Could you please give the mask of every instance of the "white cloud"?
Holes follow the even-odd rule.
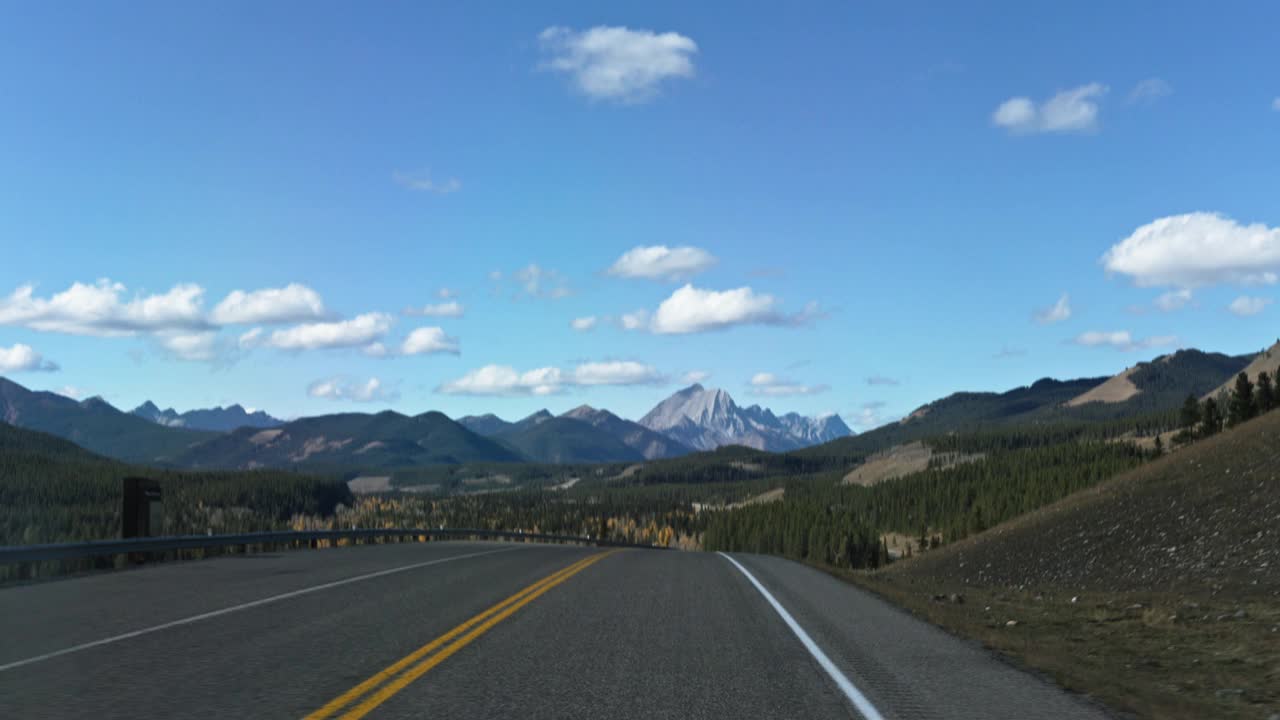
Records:
[[[1169,291],[1158,296],[1154,302],[1156,308],[1164,312],[1172,312],[1180,309],[1192,300],[1192,291],[1184,288],[1182,289]]]
[[[853,428],[863,432],[870,430],[885,424],[893,419],[882,414],[886,403],[880,401],[863,403],[854,414],[849,423]]]
[[[470,395],[549,395],[562,391],[563,386],[560,370],[551,367],[541,368],[522,373],[509,366],[488,365],[468,372],[461,378],[442,384],[437,388],[437,392],[447,394]]]
[[[443,353],[459,354],[459,345],[457,339],[447,336],[440,327],[420,327],[412,331],[406,338],[401,347],[401,355],[413,355]]]
[[[390,351],[383,342],[374,342],[361,349],[361,353],[369,357],[380,358],[387,357],[390,353]]]
[[[1166,81],[1157,77],[1152,77],[1137,83],[1128,96],[1128,103],[1133,104],[1138,103],[1150,104],[1173,93],[1173,87]]]
[[[453,318],[462,317],[465,313],[465,308],[461,303],[452,300],[435,304],[428,304],[419,308],[410,308],[405,311],[406,315],[411,315],[433,317],[448,317]]]
[[[619,322],[623,329],[628,330],[640,330],[645,328],[649,323],[650,314],[647,310],[641,309],[630,313],[626,313],[619,317]]]
[[[992,116],[993,124],[1016,133],[1080,132],[1096,129],[1098,109],[1097,100],[1107,92],[1107,87],[1099,83],[1092,83],[1059,92],[1038,106],[1029,98],[1017,97],[1007,100],[996,109]]]
[[[595,328],[599,322],[597,316],[586,316],[573,319],[570,326],[575,330],[581,332],[589,331]]]
[[[1030,99],[1023,97],[1017,97],[1004,101],[993,114],[992,119],[996,125],[1009,128],[1030,130],[1036,125],[1037,111],[1035,105]]]
[[[181,360],[190,361],[211,361],[218,358],[218,337],[216,331],[205,331],[194,333],[180,333],[164,334],[159,337],[160,345],[174,357]]]
[[[55,393],[71,399],[78,400],[87,396],[90,392],[85,389],[69,385],[53,390]]]
[[[878,375],[874,375],[866,378],[866,384],[873,386],[897,386],[901,384],[900,380],[894,378]]]
[[[448,300],[457,296],[457,292],[447,287],[442,287],[437,292],[438,298],[442,300]]]
[[[1276,97],[1272,103],[1272,109],[1280,113],[1280,97]]]
[[[1035,315],[1035,319],[1037,323],[1044,325],[1057,323],[1066,320],[1071,317],[1072,311],[1070,305],[1069,296],[1067,293],[1063,293],[1054,305],[1039,311]]]
[[[674,32],[658,33],[621,27],[598,26],[582,31],[553,25],[538,35],[543,49],[549,57],[542,66],[571,76],[578,89],[589,97],[629,103],[646,101],[656,95],[660,84],[667,79],[692,77],[694,73],[692,57],[699,49],[692,39]]]
[[[707,381],[711,376],[711,372],[700,370],[694,370],[685,373],[682,377],[682,382],[689,384],[698,384]]]
[[[488,365],[468,372],[462,377],[438,386],[437,392],[448,394],[501,396],[544,395],[558,394],[572,387],[611,385],[618,386],[661,383],[665,379],[651,366],[632,361],[585,362],[566,372],[556,367],[544,367],[522,372],[505,365]]]
[[[628,385],[651,384],[663,382],[664,378],[651,366],[633,361],[608,361],[606,362],[589,362],[578,365],[571,374],[573,384],[584,386],[605,385]]]
[[[372,377],[365,381],[358,381],[342,377],[335,377],[313,382],[308,386],[307,393],[309,397],[334,400],[345,400],[357,402],[393,402],[399,398],[398,391],[386,388],[380,379]]]
[[[256,347],[262,343],[264,330],[260,327],[256,327],[240,335],[238,340],[238,344],[241,349],[250,349]]]
[[[457,179],[452,177],[440,182],[433,180],[428,170],[413,172],[393,172],[393,180],[398,184],[411,190],[439,194],[447,194],[455,192],[461,188],[461,182]]]
[[[1256,315],[1262,312],[1273,300],[1268,298],[1258,297],[1241,296],[1233,300],[1228,307],[1229,311],[1238,316],[1244,317],[1249,316]]]
[[[33,371],[40,371],[51,372],[59,370],[59,366],[55,363],[46,360],[30,346],[18,343],[8,348],[0,346],[0,373],[9,373]]]
[[[1130,351],[1174,344],[1178,339],[1174,336],[1155,336],[1136,340],[1129,331],[1112,331],[1108,332],[1096,331],[1088,331],[1077,336],[1073,341],[1076,344],[1089,347],[1109,347],[1123,351]]]
[[[163,294],[138,295],[128,300],[123,299],[125,285],[104,279],[91,285],[77,282],[66,290],[46,298],[35,297],[33,285],[22,285],[6,298],[0,300],[0,325],[19,325],[42,331],[99,336],[127,336],[145,332],[206,329],[210,326],[202,311],[203,288],[193,284],[178,284]]]
[[[383,313],[367,313],[345,321],[304,324],[272,332],[267,343],[276,348],[286,350],[307,350],[364,346],[381,339],[389,330],[392,320],[390,316]]]
[[[1187,289],[1221,283],[1240,284],[1275,284],[1280,276],[1280,228],[1270,228],[1260,223],[1242,225],[1229,218],[1213,213],[1198,212],[1160,218],[1137,229],[1128,237],[1108,250],[1101,260],[1107,272],[1128,275],[1140,287],[1171,286]]]
[[[219,325],[296,322],[323,317],[325,310],[320,295],[307,286],[296,283],[292,283],[282,288],[267,288],[249,292],[235,290],[214,308],[210,316],[212,322]]]
[[[784,315],[776,309],[776,299],[770,295],[757,293],[749,287],[721,291],[705,290],[686,284],[661,303],[652,317],[648,319],[648,329],[657,334],[682,334],[712,331],[745,324],[802,325],[822,315],[815,303],[810,303],[802,312],[791,315]],[[623,326],[628,329],[639,329],[645,319],[643,315],[635,313],[623,317]]]
[[[789,380],[781,378],[771,373],[763,372],[756,374],[750,379],[749,394],[778,397],[817,394],[829,390],[829,385],[805,385]]]
[[[501,283],[505,280],[516,287],[515,296],[520,297],[559,299],[571,294],[566,276],[556,270],[544,268],[535,262],[506,275],[496,270],[488,275],[494,283]]]
[[[626,252],[607,270],[608,274],[620,277],[672,281],[688,278],[709,268],[717,262],[716,258],[706,251],[695,247],[682,247],[670,248],[664,245],[638,246]]]

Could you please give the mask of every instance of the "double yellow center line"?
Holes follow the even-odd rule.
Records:
[[[589,556],[534,583],[440,636],[357,685],[307,716],[305,720],[319,720],[332,717],[341,712],[341,720],[362,718],[378,706],[497,624],[554,587],[615,551],[606,551]]]

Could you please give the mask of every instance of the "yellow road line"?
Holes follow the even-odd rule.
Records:
[[[466,636],[454,642],[437,654],[380,689],[359,705],[342,716],[343,720],[362,717],[401,689],[483,633],[550,589],[599,560],[615,551],[608,551],[587,557],[543,578],[468,620],[377,673],[307,716],[304,720],[322,720],[333,715],[420,659],[466,632]]]

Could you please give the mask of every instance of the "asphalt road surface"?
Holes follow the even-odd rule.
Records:
[[[789,561],[770,557],[495,543],[438,542],[301,551],[161,565],[0,589],[0,718],[528,718],[1017,718],[1105,718],[1099,709],[828,575]]]

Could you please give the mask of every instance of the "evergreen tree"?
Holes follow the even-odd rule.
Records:
[[[1190,432],[1194,431],[1195,426],[1199,424],[1201,420],[1201,408],[1198,400],[1194,394],[1188,394],[1180,412],[1180,427]]]
[[[1242,372],[1237,375],[1235,386],[1232,391],[1228,408],[1227,425],[1231,427],[1250,419],[1256,414],[1254,402],[1254,388],[1246,373]]]
[[[1161,437],[1158,435],[1156,435],[1154,445],[1155,456],[1158,457],[1164,454],[1164,446]]]
[[[1194,438],[1197,426],[1201,421],[1201,405],[1194,394],[1188,394],[1179,413],[1179,432],[1173,437],[1174,443],[1183,443],[1188,442]]]
[[[1268,412],[1277,406],[1276,390],[1272,377],[1265,371],[1259,372],[1255,393],[1255,401],[1257,412],[1260,413]]]
[[[1204,401],[1201,415],[1202,419],[1201,424],[1202,425],[1201,434],[1205,436],[1211,436],[1221,431],[1222,427],[1223,421],[1218,402],[1213,398],[1209,398]]]

